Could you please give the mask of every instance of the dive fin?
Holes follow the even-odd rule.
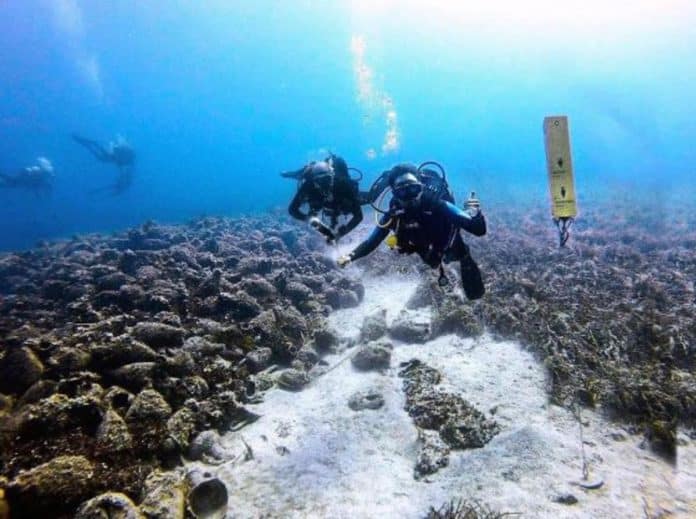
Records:
[[[470,300],[480,299],[485,293],[485,288],[480,271],[476,263],[473,259],[470,254],[465,254],[460,260],[460,271],[462,280],[462,284],[466,297]]]

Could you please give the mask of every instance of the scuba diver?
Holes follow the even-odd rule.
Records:
[[[361,196],[357,185],[363,174],[354,168],[348,168],[346,160],[331,153],[326,160],[312,162],[295,171],[280,173],[285,178],[293,178],[298,180],[298,189],[288,208],[290,215],[299,220],[307,222],[326,238],[327,243],[332,244],[355,228],[362,221]],[[349,170],[357,171],[361,175],[357,180],[351,178]],[[339,217],[351,215],[347,223],[339,224]],[[309,207],[305,213],[301,209],[305,203]]]
[[[439,268],[440,274],[438,281],[441,287],[448,284],[442,263],[459,260],[463,288],[467,298],[472,300],[481,298],[486,293],[478,266],[470,255],[469,248],[464,242],[458,230],[462,229],[479,237],[486,234],[486,222],[474,193],[468,198],[466,211],[459,209],[454,203],[454,197],[448,186],[444,169],[438,163],[430,161],[418,167],[411,164],[400,164],[385,172],[375,181],[367,197],[377,211],[383,213],[370,235],[349,254],[340,257],[337,262],[340,267],[345,267],[351,262],[370,254],[392,231],[394,238],[389,239],[399,252],[407,254],[418,253],[422,260],[432,268]],[[386,212],[373,203],[386,195],[391,188],[392,198]],[[427,169],[428,165],[436,165],[441,171],[441,175],[432,169]]]
[[[26,167],[21,170],[15,175],[11,175],[0,173],[0,187],[7,188],[17,188],[26,189],[32,191],[37,195],[41,193],[46,193],[50,191],[53,186],[51,182],[54,177],[54,169],[52,163],[46,157],[38,157],[36,160],[36,165]]]
[[[99,161],[109,163],[116,165],[119,170],[119,175],[116,181],[113,185],[106,188],[107,190],[111,190],[114,195],[120,194],[128,188],[132,181],[135,158],[135,153],[133,149],[121,135],[117,135],[115,140],[109,142],[107,147],[102,146],[99,142],[73,134],[72,137],[76,142],[83,146]]]

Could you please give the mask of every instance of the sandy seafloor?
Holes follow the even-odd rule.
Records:
[[[598,490],[586,490],[576,485],[583,477],[579,422],[570,411],[547,403],[544,367],[516,343],[495,341],[486,335],[475,340],[446,335],[422,345],[395,343],[390,369],[384,372],[356,372],[348,359],[357,345],[326,357],[330,368],[299,393],[271,389],[262,403],[248,408],[263,415],[257,422],[224,437],[224,444],[239,455],[244,449],[241,437],[253,451],[253,459],[244,462],[240,454],[234,462],[210,469],[226,481],[230,494],[228,517],[344,517],[417,518],[453,499],[462,498],[482,503],[497,511],[521,514],[515,517],[696,517],[696,444],[681,434],[677,466],[670,465],[642,446],[642,436],[629,435],[621,424],[608,422],[598,413],[582,409],[583,433],[590,482],[604,481]],[[443,373],[442,389],[458,393],[490,417],[491,409],[502,430],[484,448],[451,452],[448,466],[418,482],[412,475],[418,450],[417,429],[405,410],[399,364],[415,357]],[[343,338],[356,337],[364,316],[386,307],[388,322],[396,316],[417,285],[416,279],[365,279],[366,297],[359,307],[335,312],[329,320]],[[346,405],[353,392],[377,387],[386,399],[384,408],[354,412]],[[553,500],[570,494],[578,500],[574,505],[561,504]]]

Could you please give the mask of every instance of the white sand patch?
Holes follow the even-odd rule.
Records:
[[[578,422],[570,412],[547,403],[544,368],[515,343],[494,341],[485,336],[476,340],[446,336],[422,345],[395,344],[390,370],[380,373],[358,373],[346,359],[355,349],[325,358],[335,368],[317,378],[299,394],[276,390],[266,393],[264,402],[250,408],[263,417],[239,432],[226,434],[225,443],[238,453],[242,448],[241,435],[253,451],[253,459],[213,468],[226,483],[230,494],[229,517],[341,517],[420,518],[432,507],[458,497],[477,500],[503,512],[519,512],[525,517],[657,517],[660,512],[671,512],[673,517],[696,517],[696,449],[692,440],[681,446],[677,469],[640,447],[641,438],[631,436],[594,413],[583,411],[585,450],[592,481],[600,478],[605,482],[599,490],[585,490],[573,484],[583,478]],[[419,482],[412,477],[418,449],[417,430],[403,407],[402,379],[398,378],[399,364],[415,357],[439,370],[443,376],[442,389],[457,393],[500,424],[502,430],[485,448],[451,452],[449,466]],[[396,317],[417,284],[412,281],[382,279],[366,282],[366,299],[360,307],[334,313],[331,321],[344,338],[357,335],[364,316],[382,306],[388,310],[388,321]],[[376,388],[384,395],[385,406],[378,410],[351,411],[346,404],[351,395],[366,388]],[[552,498],[572,494],[579,502],[571,506],[554,502]]]

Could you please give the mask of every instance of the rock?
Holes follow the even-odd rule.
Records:
[[[178,380],[176,388],[177,398],[182,401],[182,402],[190,398],[201,399],[206,397],[209,392],[209,386],[205,379],[197,375],[186,377]]]
[[[277,296],[277,291],[273,284],[263,278],[259,277],[257,278],[247,279],[241,282],[240,285],[243,290],[250,295],[255,298],[263,300],[268,300]]]
[[[90,435],[94,433],[101,422],[103,410],[100,395],[86,395],[73,398],[61,393],[56,393],[22,409],[20,417],[20,430],[28,437],[35,437],[43,435],[50,435],[71,429],[80,428]]]
[[[146,298],[146,294],[143,288],[138,285],[132,284],[121,286],[118,293],[119,303],[120,308],[127,311],[133,308],[140,307],[145,299]]]
[[[252,373],[257,373],[265,369],[270,365],[273,353],[271,348],[263,347],[261,348],[257,348],[251,351],[246,354],[246,364]]]
[[[100,344],[92,346],[90,350],[94,365],[100,369],[112,369],[120,367],[126,364],[157,361],[160,357],[159,354],[144,343],[125,335],[110,344]]]
[[[360,298],[357,293],[352,290],[341,288],[331,288],[325,292],[326,301],[333,309],[350,308],[357,307],[360,303]]]
[[[230,313],[235,319],[242,320],[246,320],[254,317],[261,313],[262,308],[255,299],[244,291],[241,290],[234,294],[231,294],[227,292],[223,292],[218,296],[216,305],[219,312],[226,313]]]
[[[276,381],[279,387],[292,391],[298,391],[304,388],[309,382],[309,377],[305,372],[300,370],[289,368],[281,372]]]
[[[317,353],[314,349],[309,347],[303,346],[297,353],[295,360],[301,363],[303,367],[303,369],[307,370],[311,369],[314,365],[318,363],[319,357]]]
[[[129,497],[124,494],[117,492],[107,492],[91,499],[83,503],[78,509],[74,517],[76,519],[145,519],[136,506]]]
[[[41,378],[44,371],[44,367],[42,363],[32,350],[26,347],[9,347],[6,351],[5,355],[0,362],[0,391],[11,394],[21,394]]]
[[[91,361],[91,353],[82,347],[65,347],[60,347],[50,357],[47,362],[51,374],[55,377],[59,378],[67,375],[73,372],[85,370],[89,365]]]
[[[351,396],[347,405],[354,411],[364,410],[366,409],[375,410],[381,408],[384,404],[384,398],[378,390],[374,389],[369,389],[371,390],[361,391],[356,393]]]
[[[121,287],[129,282],[129,277],[121,272],[115,272],[113,273],[104,275],[98,278],[95,282],[95,284],[97,291],[103,291],[107,290],[118,291]]]
[[[43,379],[38,381],[28,388],[18,401],[18,407],[38,402],[56,392],[58,385],[56,381]]]
[[[437,305],[433,312],[432,323],[432,338],[437,337],[441,335],[454,333],[462,337],[475,337],[483,334],[483,327],[480,321],[474,313],[473,307],[450,296]]]
[[[222,461],[227,458],[227,454],[221,444],[221,439],[219,434],[213,430],[207,430],[199,433],[191,443],[189,450],[189,459],[196,461],[202,460],[209,463]]]
[[[404,388],[407,398],[414,398],[418,393],[429,390],[441,381],[441,374],[435,369],[423,363],[417,359],[412,359],[409,361],[405,362],[400,365],[401,369],[398,376],[404,378]]]
[[[450,449],[444,441],[440,437],[438,433],[434,431],[420,430],[419,433],[420,447],[414,472],[414,478],[418,480],[424,476],[435,473],[440,469],[448,465],[449,459]]]
[[[391,343],[387,341],[374,341],[360,348],[351,361],[354,367],[362,371],[384,369],[389,368],[391,357],[391,351],[393,347]]]
[[[487,443],[501,430],[495,421],[486,418],[482,413],[471,406],[460,411],[459,415],[451,418],[440,428],[440,435],[448,444],[454,448],[462,449],[483,447]]]
[[[184,477],[179,472],[168,472],[154,471],[145,479],[143,491],[144,497],[140,505],[140,509],[145,516],[149,518],[172,519],[183,519],[185,516],[185,503],[186,485]]]
[[[9,498],[26,517],[38,517],[59,516],[78,504],[89,496],[96,483],[94,479],[94,468],[91,462],[83,456],[59,456],[46,463],[20,473],[8,486],[7,493]]]
[[[132,333],[135,338],[154,348],[158,348],[177,347],[183,345],[183,340],[184,330],[176,327],[160,323],[150,322],[140,322],[134,328]]]
[[[157,362],[137,362],[135,363],[127,364],[117,369],[107,373],[108,377],[111,381],[132,391],[136,392],[151,384],[155,373],[158,368]]]
[[[326,325],[322,325],[315,329],[313,337],[315,346],[319,352],[325,352],[333,350],[339,343],[339,339],[336,333]]]
[[[165,362],[166,372],[170,375],[178,377],[185,377],[193,374],[198,367],[193,355],[187,351],[178,350],[173,356],[167,358]]]
[[[105,413],[96,435],[96,449],[103,453],[115,453],[127,451],[133,448],[133,444],[132,437],[125,422],[117,412],[112,409],[108,409]]]
[[[365,317],[361,326],[360,337],[362,341],[371,341],[376,340],[385,335],[387,331],[386,314],[386,309],[380,309],[375,312]]]
[[[305,285],[297,281],[289,281],[285,287],[284,294],[296,307],[300,307],[314,296],[313,291]]]
[[[569,505],[573,505],[578,503],[578,499],[574,495],[570,493],[565,493],[563,494],[558,494],[552,497],[552,501],[560,504]]]
[[[145,389],[136,396],[126,415],[127,422],[149,420],[162,421],[166,419],[171,415],[172,411],[170,406],[158,392],[152,389]]]
[[[178,452],[184,452],[188,449],[191,437],[195,429],[195,418],[193,413],[190,409],[183,407],[174,413],[168,420],[166,424],[166,429],[170,437],[175,443]]]
[[[430,276],[426,276],[421,281],[413,294],[406,303],[405,307],[410,310],[414,310],[421,309],[436,303],[444,298],[444,292]]]
[[[493,420],[489,419],[457,394],[440,391],[435,386],[440,380],[440,373],[417,360],[408,361],[398,375],[404,379],[404,390],[406,394],[406,410],[419,428],[438,431],[441,437],[450,447],[462,449],[482,447],[492,439],[500,430],[498,424]]]
[[[408,343],[423,343],[427,341],[430,336],[430,320],[426,313],[407,310],[402,310],[390,327],[389,333],[392,338]]]
[[[294,341],[302,341],[308,333],[307,322],[301,313],[295,308],[290,306],[282,307],[277,306],[272,308],[277,325],[285,336]]]
[[[121,295],[119,291],[111,290],[105,290],[96,294],[91,300],[92,304],[94,308],[102,310],[110,306],[120,306],[121,302]]]
[[[225,350],[225,344],[222,343],[212,342],[200,336],[193,336],[186,339],[183,346],[186,351],[198,357],[207,357],[222,354]]]

